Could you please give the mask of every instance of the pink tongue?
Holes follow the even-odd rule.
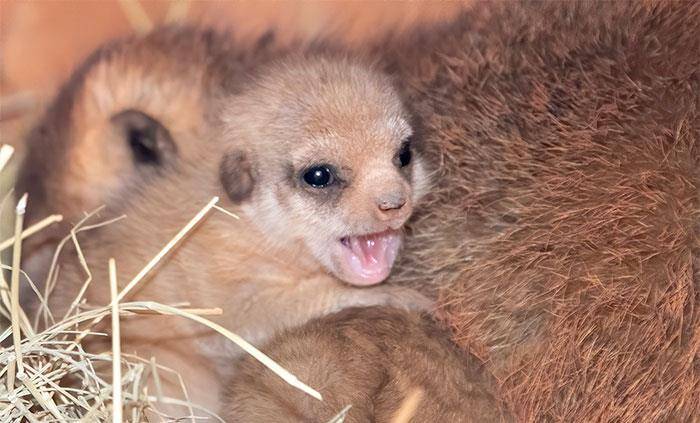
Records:
[[[375,236],[371,236],[354,237],[350,239],[350,244],[353,251],[361,260],[363,267],[368,268],[372,268],[378,265],[381,266],[384,264],[385,260],[384,254],[386,249],[386,243],[382,237]]]
[[[400,243],[400,238],[397,232],[391,231],[357,237],[352,237],[348,239],[349,247],[346,257],[350,268],[358,278],[357,284],[366,285],[374,284],[382,281],[387,277],[392,267],[397,254]]]

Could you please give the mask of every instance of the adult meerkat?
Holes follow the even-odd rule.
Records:
[[[58,102],[40,128],[53,125],[60,133],[59,143],[40,130],[33,133],[20,185],[44,207],[76,217],[78,208],[106,203],[106,215],[128,215],[125,220],[79,237],[94,279],[84,296],[90,305],[108,303],[106,260],[116,256],[121,281],[129,280],[214,194],[223,197],[222,206],[242,216],[240,222],[223,214],[211,214],[191,237],[129,298],[223,308],[224,314],[214,320],[254,343],[262,343],[279,330],[350,306],[383,304],[422,309],[430,303],[415,291],[386,286],[363,290],[353,286],[376,285],[388,276],[401,244],[401,229],[428,183],[419,152],[411,144],[411,121],[387,77],[353,60],[320,56],[292,57],[259,68],[250,80],[228,74],[245,67],[229,63],[223,50],[210,58],[198,43],[169,55],[171,45],[154,35],[96,56],[79,72]],[[218,411],[220,382],[240,351],[202,326],[169,317],[147,317],[122,321],[122,349],[153,357],[182,374],[194,402]],[[57,316],[70,307],[84,280],[83,270],[72,253],[62,255],[60,281],[49,300]],[[144,91],[124,89],[124,84],[147,85]],[[60,201],[64,195],[80,200],[79,206]],[[195,33],[195,39],[206,45],[212,39]],[[165,381],[166,393],[180,389]],[[170,106],[164,115],[155,105]],[[188,119],[180,122],[176,116],[184,112]],[[197,61],[183,61],[191,53]]]
[[[697,421],[700,399],[700,163],[700,5],[696,2],[614,2],[603,8],[588,2],[477,2],[452,23],[388,44],[383,51],[420,121],[426,156],[439,163],[440,184],[432,189],[411,224],[412,234],[389,281],[404,284],[437,282],[441,317],[453,327],[454,339],[483,358],[488,368],[502,383],[500,394],[522,421]]]

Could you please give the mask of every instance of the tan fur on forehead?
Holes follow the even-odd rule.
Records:
[[[203,66],[188,69],[174,63],[171,58],[159,57],[166,52],[155,51],[145,60],[137,60],[129,55],[124,57],[117,57],[100,63],[88,73],[75,108],[73,125],[76,137],[80,139],[80,134],[96,122],[108,120],[115,110],[134,108],[147,112],[175,132],[188,132],[197,130],[203,123],[205,105],[202,97],[206,92],[196,87],[203,87],[206,70]]]
[[[230,114],[248,113],[257,115],[257,119],[272,127],[287,128],[293,127],[304,129],[306,140],[346,134],[364,128],[371,130],[383,130],[396,139],[401,140],[411,135],[408,117],[390,78],[363,61],[340,57],[296,57],[292,56],[262,69],[252,85],[246,90],[249,94],[247,100],[233,106]]]

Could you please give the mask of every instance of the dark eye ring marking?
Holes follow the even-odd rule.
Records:
[[[325,188],[335,183],[336,178],[332,169],[329,165],[323,164],[318,165],[313,165],[302,172],[302,180],[308,185],[314,188]]]
[[[402,168],[409,165],[411,161],[412,155],[410,141],[405,141],[402,145],[397,154],[395,162],[398,167]]]

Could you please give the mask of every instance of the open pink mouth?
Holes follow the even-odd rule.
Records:
[[[352,279],[346,281],[356,285],[366,286],[379,283],[388,277],[401,245],[401,237],[399,232],[394,230],[388,230],[383,232],[358,236],[345,237],[340,240],[343,246],[343,252],[344,266],[351,275]]]

